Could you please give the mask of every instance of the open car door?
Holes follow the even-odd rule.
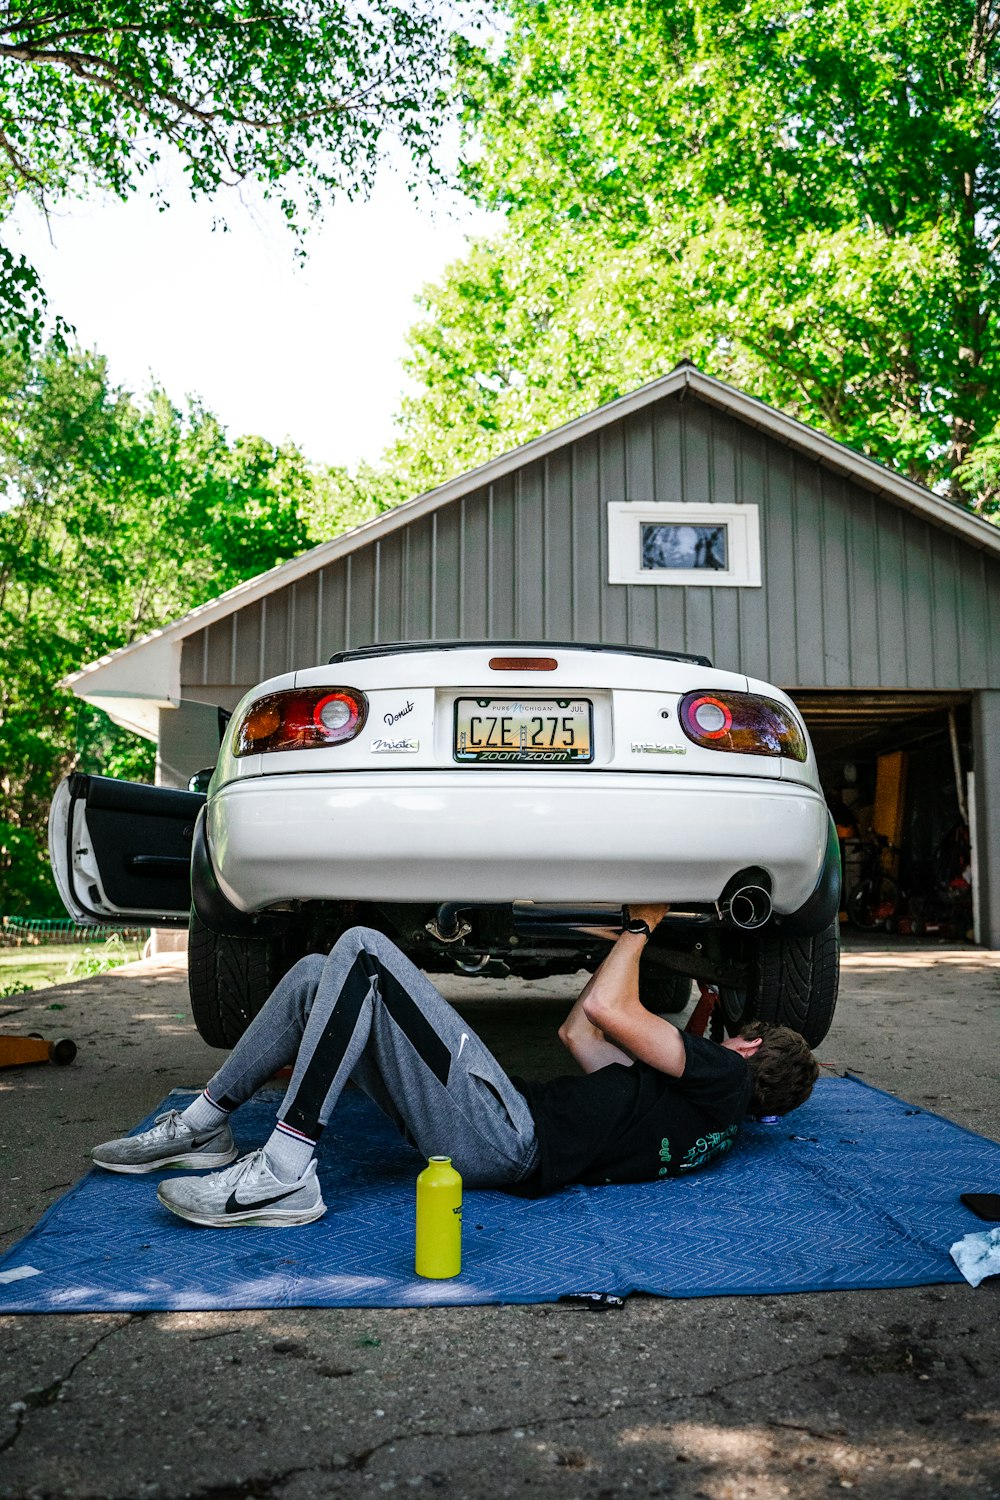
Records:
[[[206,799],[204,794],[121,781],[111,778],[74,773],[62,782],[54,795],[49,818],[49,846],[51,863],[57,888],[69,915],[82,925],[161,926],[187,925],[190,906],[190,857],[196,819]]]

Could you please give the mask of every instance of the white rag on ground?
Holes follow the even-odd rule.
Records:
[[[39,1270],[27,1264],[23,1264],[0,1272],[0,1283],[9,1283],[41,1274]]]
[[[971,1286],[976,1287],[987,1277],[1000,1274],[1000,1226],[991,1230],[968,1234],[951,1246],[950,1253],[957,1266]]]

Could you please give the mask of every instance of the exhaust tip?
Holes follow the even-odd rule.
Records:
[[[725,893],[719,905],[720,915],[727,924],[741,931],[753,931],[765,925],[772,913],[771,894],[761,885],[745,884]]]

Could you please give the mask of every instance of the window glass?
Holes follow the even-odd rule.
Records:
[[[729,566],[728,557],[728,528],[725,524],[707,525],[657,522],[640,524],[641,565],[642,570],[727,570]]]

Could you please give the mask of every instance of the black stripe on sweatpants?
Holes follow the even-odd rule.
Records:
[[[331,1084],[346,1053],[374,978],[378,978],[378,989],[385,1007],[425,1064],[446,1087],[450,1071],[451,1054],[421,1009],[392,973],[372,954],[362,950],[356,959],[346,979],[323,1032],[313,1051],[295,1095],[283,1116],[285,1123],[318,1141],[324,1128],[318,1118]]]

